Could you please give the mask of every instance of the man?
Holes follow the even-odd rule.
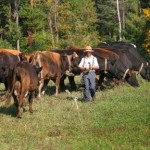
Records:
[[[84,98],[85,102],[90,102],[91,100],[95,100],[96,96],[95,85],[96,87],[95,79],[96,81],[95,77],[96,78],[95,70],[99,69],[99,67],[98,63],[97,58],[92,55],[92,52],[94,52],[91,47],[92,46],[87,46],[85,49],[84,53],[85,55],[81,60],[80,64],[79,62],[79,67],[83,73],[83,76],[82,76],[84,84],[85,84],[84,94]]]

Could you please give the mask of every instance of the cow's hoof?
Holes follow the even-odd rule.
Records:
[[[28,111],[24,108],[23,107],[23,112],[27,112]]]
[[[22,117],[19,115],[17,115],[17,119],[21,119]]]
[[[33,113],[33,110],[29,110],[30,113]]]

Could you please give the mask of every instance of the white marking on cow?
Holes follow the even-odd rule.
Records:
[[[137,74],[139,74],[142,70],[144,66],[144,63],[142,63],[140,68]]]
[[[105,57],[105,68],[104,73],[107,73],[107,59]]]
[[[135,44],[131,43],[129,44],[131,45],[135,48],[137,48],[137,46]]]
[[[126,76],[129,71],[129,69],[126,69],[125,73],[124,74],[122,79],[124,80]]]
[[[44,89],[41,93],[43,96],[45,94],[45,90]]]
[[[29,92],[28,90],[25,95],[26,98]]]
[[[149,62],[146,62],[147,67],[149,64]]]
[[[69,66],[69,72],[71,69],[71,61],[72,55],[67,55],[67,58]]]
[[[71,94],[69,90],[67,88],[65,91],[69,96]]]
[[[17,55],[19,61],[21,61],[19,56]]]
[[[73,52],[72,57],[75,58],[79,57],[77,53],[75,52]]]
[[[37,65],[36,63],[38,63],[39,68],[40,67],[42,67],[41,61],[41,57],[40,53],[38,53],[36,61],[35,65]],[[39,74],[38,73],[38,78],[41,79],[43,79],[43,68]]]
[[[18,96],[19,94],[17,90],[14,90],[14,95]]]
[[[106,44],[108,43],[106,42],[100,42]]]

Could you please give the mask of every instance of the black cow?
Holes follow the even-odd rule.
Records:
[[[106,71],[109,72],[109,77],[110,75],[110,74],[114,76],[119,79],[120,79],[124,78],[130,85],[134,86],[138,86],[138,81],[137,83],[136,77],[129,69],[129,67],[124,65],[121,61],[120,57],[114,52],[112,52],[108,50],[100,48],[93,48],[94,52],[93,55],[97,57],[100,68],[98,71],[98,74],[100,74],[100,78],[99,83],[100,85],[102,83],[105,76],[108,76],[108,72],[106,75]],[[70,54],[74,52],[76,52],[79,57],[77,57],[71,61],[72,66],[72,70],[71,70],[75,75],[79,73],[80,73],[78,66],[78,65],[80,61],[83,56],[83,50],[85,49],[77,49],[71,48],[68,50],[52,50],[58,53],[64,53]],[[70,81],[72,86],[73,84],[75,87],[74,79],[73,81],[74,77],[69,77],[71,81]],[[77,58],[77,62],[76,60]]]
[[[138,72],[142,77],[144,79],[150,81],[150,67],[149,63],[145,60],[144,59],[140,54],[139,51],[136,46],[130,43],[122,42],[113,42],[111,43],[106,43],[105,45],[103,42],[101,46],[101,44],[98,46],[103,47],[104,47],[113,51],[122,53],[123,54],[127,56],[130,61],[132,66],[131,69]]]

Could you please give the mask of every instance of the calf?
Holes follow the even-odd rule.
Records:
[[[27,93],[29,93],[29,99],[28,97],[29,105],[29,110],[31,114],[33,112],[32,105],[33,99],[33,95],[35,91],[38,87],[38,76],[39,72],[43,69],[40,67],[41,68],[36,68],[30,64],[30,63],[26,61],[21,61],[23,62],[19,62],[15,67],[13,71],[13,77],[12,81],[13,87],[12,85],[11,95],[13,96],[14,100],[14,102],[18,110],[17,114],[17,118],[21,118],[22,114],[22,110],[23,104],[24,99]],[[9,102],[10,101],[7,101],[7,105]]]

